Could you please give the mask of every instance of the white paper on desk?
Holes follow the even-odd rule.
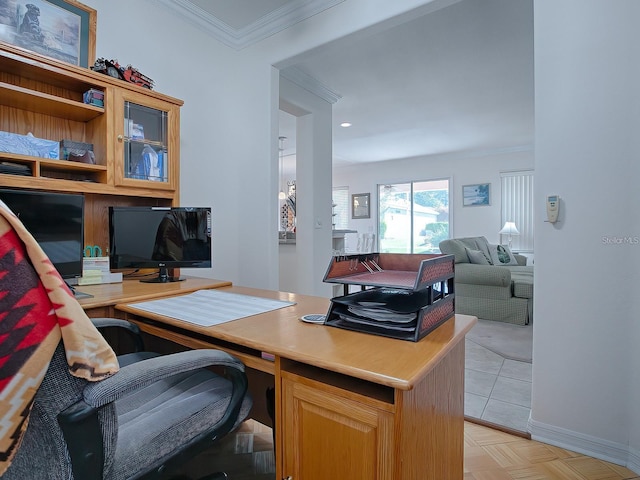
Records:
[[[220,291],[214,290],[200,290],[190,294],[138,303],[128,305],[140,310],[165,316],[202,326],[211,326],[293,305],[296,303]]]

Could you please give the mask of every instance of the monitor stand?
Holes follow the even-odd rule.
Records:
[[[65,282],[68,287],[71,291],[76,299],[78,300],[86,298],[93,298],[93,295],[83,292],[80,291],[76,289],[75,285],[72,285],[70,281],[65,280]]]
[[[141,279],[140,282],[147,283],[164,283],[184,281],[184,278],[177,277],[173,277],[169,276],[167,267],[160,267],[159,269],[158,276],[148,279]]]
[[[92,298],[95,296],[93,295],[85,292],[77,291],[79,290],[75,290],[73,291],[75,299],[79,300],[82,299],[88,298]]]

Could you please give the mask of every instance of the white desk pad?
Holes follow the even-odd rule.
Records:
[[[129,306],[140,310],[165,316],[202,326],[212,326],[238,319],[294,305],[296,303],[233,293],[212,290],[200,290],[190,294],[131,304]]]

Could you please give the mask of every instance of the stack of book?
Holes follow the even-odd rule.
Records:
[[[86,285],[112,283],[121,283],[123,278],[121,272],[111,273],[110,268],[109,257],[85,257],[83,260],[83,274],[78,280],[78,285]]]

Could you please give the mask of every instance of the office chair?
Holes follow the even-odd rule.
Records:
[[[36,394],[27,429],[12,464],[2,477],[7,480],[33,478],[89,480],[96,479],[145,479],[164,478],[188,459],[206,448],[240,424],[247,417],[252,400],[246,394],[247,382],[242,363],[227,353],[215,350],[192,350],[165,356],[149,353],[150,358],[140,359],[123,367],[113,376],[95,383],[71,376],[62,344],[56,350],[41,385]],[[228,379],[211,372],[205,368],[214,365],[225,367]],[[227,478],[223,475],[205,478]]]
[[[117,355],[118,362],[121,368],[134,363],[160,356],[158,353],[145,350],[144,343],[140,328],[135,324],[126,320],[113,318],[91,318],[91,321],[100,332],[116,329],[129,340],[130,345],[126,346],[122,349],[129,352]],[[193,449],[186,452],[181,453],[178,460],[172,462],[178,464],[188,459],[208,447],[206,440],[195,444]],[[234,428],[240,424],[247,416],[252,405],[252,401],[247,395],[244,399],[244,408],[238,413]],[[225,472],[218,472],[202,477],[197,480],[224,480],[228,478]],[[221,428],[217,435],[210,438],[209,443],[213,442],[225,435]],[[168,477],[175,480],[190,480],[188,476],[179,475]],[[164,463],[160,472],[166,471],[167,465],[168,464]],[[215,377],[209,371],[206,375]],[[246,392],[247,387],[245,383],[244,388]],[[143,478],[157,478],[146,476]],[[122,335],[117,337],[122,340]],[[221,365],[217,363],[214,365]]]
[[[2,393],[7,395],[0,406],[3,413],[2,444],[3,480],[45,479],[50,480],[94,480],[165,479],[189,458],[203,450],[239,425],[247,416],[252,405],[243,364],[236,358],[220,350],[202,349],[164,355],[141,351],[121,358],[122,365],[118,371],[109,367],[111,375],[93,375],[112,363],[115,358],[45,255],[18,219],[0,208],[0,344]],[[85,370],[96,382],[70,373],[70,364],[76,370]],[[39,364],[38,371],[16,369],[16,365],[25,365]],[[225,372],[219,376],[207,367],[214,367]]]

